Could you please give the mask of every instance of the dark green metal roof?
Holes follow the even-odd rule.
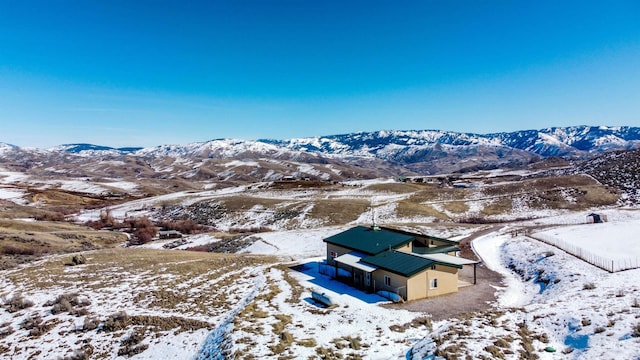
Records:
[[[363,258],[361,261],[378,267],[379,268],[401,275],[405,277],[410,277],[437,263],[436,262],[422,257],[398,251],[391,250],[380,253],[376,255]]]
[[[434,240],[440,242],[442,242],[446,244],[454,245],[458,245],[459,243],[459,242],[455,240],[451,240],[437,237],[429,235],[422,235],[426,238],[430,240]]]
[[[452,245],[457,245],[459,242],[455,240],[452,240],[441,238],[434,236],[421,234],[417,234],[402,230],[398,229],[395,229],[387,227],[383,227],[381,226],[382,229],[413,236],[417,238],[423,238],[429,240],[434,240],[440,242],[441,242]]]
[[[456,246],[448,246],[426,247],[420,247],[414,246],[412,250],[416,253],[423,254],[430,254],[443,253],[445,254],[451,252],[456,252],[461,250]]]
[[[375,230],[371,227],[357,226],[325,239],[323,241],[350,249],[362,252],[368,255],[374,255],[387,250],[396,248],[411,242],[416,236],[384,229]]]

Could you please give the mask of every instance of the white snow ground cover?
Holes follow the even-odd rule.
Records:
[[[0,183],[10,185],[27,185],[42,190],[56,188],[68,191],[89,194],[102,195],[110,193],[114,191],[134,192],[139,188],[137,183],[115,179],[111,179],[107,182],[93,182],[89,178],[83,179],[63,180],[59,179],[55,180],[41,179],[35,177],[24,173],[9,171],[0,167]],[[20,197],[11,197],[9,193],[4,192],[1,190],[12,190],[5,187],[0,190],[0,199],[7,199],[20,204],[24,204],[29,203]]]
[[[26,204],[28,203],[23,197],[27,194],[23,190],[15,188],[7,187],[0,187],[0,199],[5,200],[9,200],[16,203],[21,204]]]
[[[640,240],[638,236],[640,232],[640,220],[633,220],[629,221],[620,221],[560,227],[535,233],[535,237],[540,237],[561,248],[590,260],[591,257],[600,258],[607,269],[613,270],[635,268],[640,267]]]
[[[498,289],[498,309],[510,309],[508,313],[500,318],[503,328],[514,327],[518,324],[526,324],[530,331],[547,334],[548,343],[536,342],[538,349],[548,346],[557,349],[557,353],[536,352],[542,359],[640,359],[640,338],[632,336],[640,324],[640,270],[631,270],[612,273],[602,270],[556,248],[523,236],[512,237],[508,227],[500,234],[490,234],[475,240],[473,246],[489,268],[500,273],[505,277],[504,288]],[[470,337],[486,335],[487,329],[475,329],[471,326]],[[480,356],[482,347],[491,343],[479,342],[474,353]],[[616,236],[616,227],[611,227],[609,236]],[[583,234],[585,239],[590,237],[588,232]]]

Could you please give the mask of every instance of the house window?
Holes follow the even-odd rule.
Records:
[[[431,282],[431,288],[434,289],[438,287],[438,279],[436,278],[437,279],[432,279]]]
[[[384,282],[386,286],[391,286],[391,278],[385,275],[384,278]]]
[[[337,257],[337,253],[334,251],[330,251],[330,257],[333,258]]]
[[[431,270],[436,270],[436,265],[432,265],[431,268]]]

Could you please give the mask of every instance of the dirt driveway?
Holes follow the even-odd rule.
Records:
[[[426,312],[432,315],[433,320],[441,320],[454,317],[460,317],[466,314],[481,311],[491,308],[496,299],[495,295],[496,291],[495,287],[503,287],[501,275],[488,269],[482,262],[477,265],[477,284],[464,287],[459,289],[457,293],[426,299],[416,300],[400,304],[390,304],[385,306],[398,309],[404,309],[412,311]],[[496,225],[465,238],[460,241],[461,256],[466,258],[479,260],[471,248],[470,244],[472,240],[476,238],[498,230],[502,226]],[[467,265],[459,272],[459,278],[464,281],[473,282],[473,265]]]

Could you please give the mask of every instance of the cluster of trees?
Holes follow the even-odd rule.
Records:
[[[152,223],[150,219],[146,217],[132,218],[125,219],[124,221],[119,221],[113,217],[109,211],[105,211],[100,214],[100,219],[93,221],[87,221],[86,225],[95,229],[103,229],[107,228],[112,229],[119,229],[132,234],[129,242],[132,245],[140,245],[151,241],[158,233],[158,228]]]
[[[192,220],[187,219],[185,220],[161,221],[156,224],[163,229],[171,230],[175,230],[180,232],[184,234],[194,234],[208,231],[212,231],[212,227],[200,224]]]
[[[192,220],[161,221],[154,224],[148,217],[128,218],[122,221],[119,221],[113,217],[109,211],[101,212],[99,220],[86,222],[86,225],[96,229],[119,229],[127,232],[131,234],[131,238],[129,242],[132,245],[140,245],[151,241],[158,233],[159,229],[174,230],[178,231],[184,234],[192,234],[211,230],[209,226],[202,225]]]

